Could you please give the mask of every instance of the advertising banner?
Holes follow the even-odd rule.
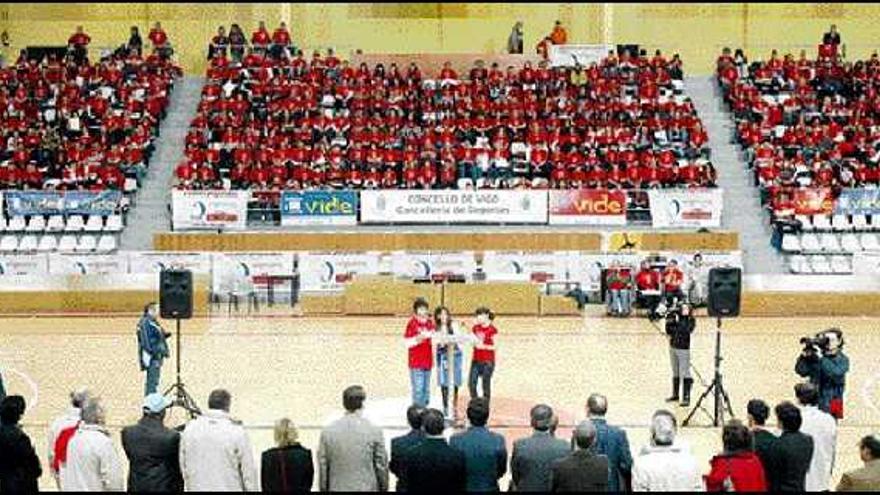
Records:
[[[608,55],[608,51],[612,49],[610,45],[600,44],[586,45],[566,44],[564,45],[551,45],[548,54],[550,63],[552,67],[565,66],[572,67],[579,65],[586,67],[593,63],[599,63]]]
[[[505,223],[512,224],[547,224],[547,191],[497,190],[390,190],[370,191],[361,191],[361,223],[395,223],[428,224],[458,223],[465,224]]]
[[[163,270],[172,268],[189,270],[196,274],[211,274],[212,268],[212,262],[211,253],[154,252],[128,252],[129,269],[130,273],[137,274],[157,274]]]
[[[342,289],[344,282],[340,281],[348,276],[361,274],[374,275],[379,273],[379,260],[380,256],[378,251],[370,251],[361,253],[341,252],[307,252],[299,254],[298,269],[300,273],[301,291],[329,291]]]
[[[284,191],[281,195],[280,205],[281,211],[281,224],[285,226],[308,225],[357,225],[357,216],[358,196],[356,191]]]
[[[448,274],[461,275],[470,278],[476,269],[476,264],[473,251],[447,252],[394,251],[392,255],[392,272],[397,276],[412,278],[428,278],[436,274]]]
[[[795,208],[795,213],[803,215],[826,214],[831,214],[834,210],[834,203],[832,193],[829,188],[800,188],[794,190],[794,195],[793,199]]]
[[[68,253],[52,253],[48,255],[49,263],[49,272],[53,275],[115,275],[129,273],[128,258],[125,253],[115,254],[90,254]]]
[[[0,276],[11,276],[16,275],[41,277],[49,274],[48,256],[45,254],[21,255],[14,255],[8,254],[6,255],[0,255]]]
[[[196,230],[200,229],[219,230],[242,230],[246,229],[247,206],[250,196],[249,191],[195,191],[173,190],[172,197],[173,225],[175,230]]]
[[[65,214],[98,215],[107,216],[115,213],[119,205],[122,195],[120,191],[103,191],[99,192],[79,191],[60,192],[46,191],[9,191],[5,192],[9,214],[14,216],[27,215],[46,215]]]
[[[483,260],[483,270],[486,274],[487,280],[529,280],[533,273],[545,273],[550,274],[552,280],[566,280],[567,276],[568,258],[567,252],[561,251],[531,252],[509,251],[486,251]]]
[[[123,194],[119,191],[104,191],[98,192],[76,191],[64,192],[64,214],[71,214],[108,216],[113,214],[117,210]]]
[[[549,192],[549,223],[556,225],[625,225],[627,220],[626,211],[627,200],[625,192],[616,190],[585,189],[583,190],[553,190]]]
[[[847,188],[842,190],[834,208],[834,214],[840,214],[863,215],[880,215],[880,189],[853,189]]]
[[[215,290],[226,291],[245,286],[251,283],[254,276],[269,275],[276,276],[293,275],[295,252],[253,253],[244,253],[228,252],[226,253],[213,253],[213,283]]]
[[[653,228],[696,227],[720,227],[723,207],[723,193],[721,189],[690,189],[686,190],[649,190],[649,201],[652,219]]]

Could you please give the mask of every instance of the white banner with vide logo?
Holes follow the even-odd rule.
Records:
[[[572,67],[580,65],[586,68],[593,63],[599,63],[608,56],[608,52],[613,48],[609,45],[601,44],[588,45],[582,44],[566,44],[564,45],[551,45],[548,54],[549,59],[551,66],[556,67],[561,66]]]
[[[393,251],[392,256],[392,272],[397,276],[402,276],[410,278],[427,278],[437,274],[446,274],[463,275],[469,279],[477,268],[473,251],[449,252]]]
[[[653,190],[648,191],[653,228],[698,227],[720,227],[723,207],[723,191],[719,189]]]
[[[568,266],[568,253],[563,251],[528,252],[514,251],[485,251],[483,259],[483,270],[486,274],[487,280],[501,280],[510,281],[529,280],[533,273],[546,273],[552,275],[551,280],[565,280]]]
[[[49,272],[53,275],[117,275],[129,273],[128,258],[127,253],[111,254],[89,254],[67,253],[50,253],[49,258]]]
[[[248,286],[252,281],[252,277],[267,275],[276,276],[293,275],[295,252],[253,253],[243,253],[229,252],[227,253],[213,253],[213,284],[215,291],[229,291]]]
[[[172,198],[173,230],[242,230],[246,229],[247,206],[250,196],[250,191],[201,191],[173,190]]]
[[[128,252],[129,270],[131,274],[153,274],[172,268],[189,270],[196,274],[211,274],[212,262],[211,253],[191,253],[169,252]]]
[[[360,253],[340,252],[305,252],[298,255],[298,268],[300,275],[300,285],[302,291],[329,291],[341,289],[346,279],[352,275],[374,275],[379,273],[379,262],[380,254],[377,250]]]
[[[493,190],[388,190],[373,191],[367,190],[361,192],[361,223],[389,223],[434,224],[452,223],[469,224],[503,223],[514,224],[546,224],[548,216],[548,197],[546,191]]]

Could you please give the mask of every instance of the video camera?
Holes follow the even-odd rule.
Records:
[[[813,336],[802,337],[799,342],[804,346],[804,352],[811,354],[825,353],[829,348],[829,339],[826,332],[821,332]]]
[[[650,321],[657,321],[664,318],[670,319],[680,317],[682,314],[682,306],[685,302],[677,297],[673,297],[668,307],[665,300],[661,300],[653,312],[648,313],[648,317]]]

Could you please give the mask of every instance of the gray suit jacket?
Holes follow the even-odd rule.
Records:
[[[381,430],[372,424],[359,413],[347,413],[344,417],[336,421],[321,431],[318,453],[319,475],[319,487],[321,491],[388,491],[388,459]]]
[[[516,491],[539,491],[546,492],[551,490],[551,471],[554,461],[565,457],[572,452],[568,442],[551,436],[549,432],[535,431],[532,436],[518,440],[514,443],[511,461],[511,471],[513,484]]]

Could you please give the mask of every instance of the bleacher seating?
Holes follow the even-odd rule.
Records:
[[[475,65],[469,74],[458,75],[448,66],[436,74],[422,74],[416,62],[405,68],[361,65],[355,69],[332,54],[305,59],[301,52],[291,59],[282,52],[271,57],[249,51],[240,61],[216,50],[200,104],[186,139],[186,160],[175,169],[179,188],[267,190],[329,188],[479,188],[592,188],[713,187],[716,177],[706,145],[707,137],[692,102],[681,94],[682,69],[678,58],[613,56],[576,74],[570,68],[525,65],[520,68]]]
[[[795,272],[806,266],[800,257],[805,255],[813,273],[842,273],[843,269],[852,270],[851,261],[845,259],[856,251],[877,249],[873,237],[859,237],[855,234],[876,230],[879,220],[866,215],[833,213],[822,204],[824,212],[807,215],[796,197],[805,190],[817,190],[816,198],[834,201],[844,188],[871,189],[880,187],[880,155],[876,146],[880,137],[880,114],[876,111],[880,102],[880,59],[876,53],[868,60],[846,62],[835,52],[821,51],[815,59],[809,59],[804,50],[797,59],[789,53],[781,58],[774,49],[769,59],[755,62],[748,66],[738,65],[726,51],[718,60],[718,82],[735,119],[737,142],[742,145],[747,163],[761,192],[762,203],[770,214],[771,222],[793,219],[800,225],[801,237],[785,234],[779,247],[785,253],[798,253],[798,257],[790,259],[789,267]],[[829,260],[825,254],[836,254]]]

